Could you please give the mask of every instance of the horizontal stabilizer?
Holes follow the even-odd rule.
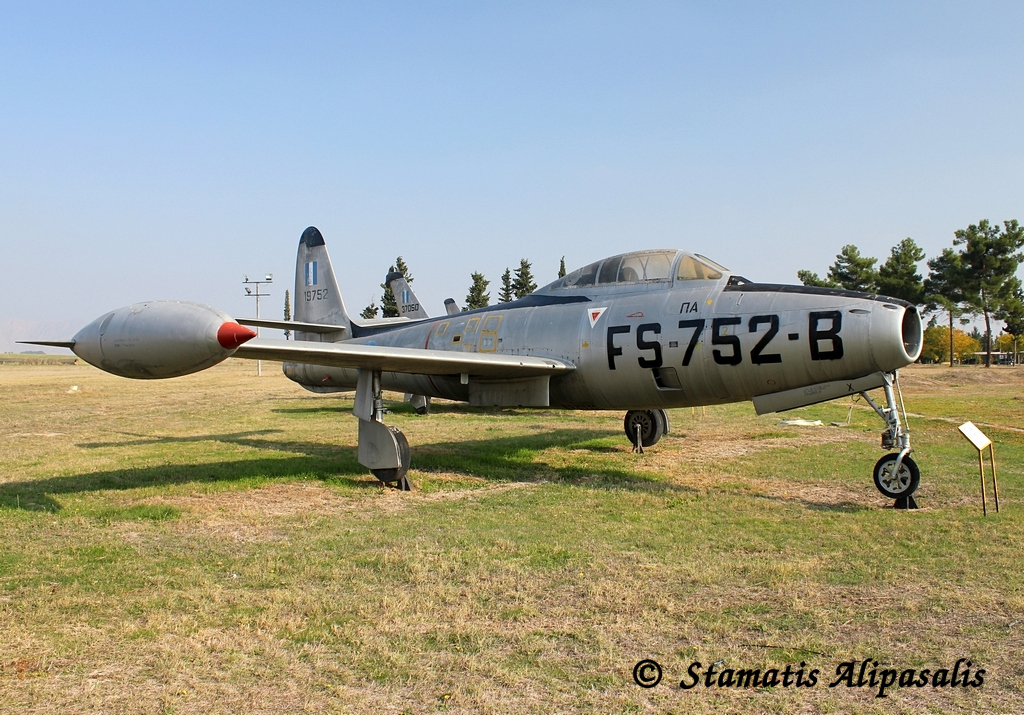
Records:
[[[333,367],[374,370],[402,373],[432,375],[466,375],[491,379],[511,379],[543,375],[562,374],[575,369],[575,365],[551,358],[482,353],[364,345],[347,342],[327,343],[256,338],[239,347],[233,356],[242,358],[296,362]]]
[[[239,318],[235,321],[242,325],[280,330],[299,331],[310,333],[317,333],[348,332],[348,326],[292,321],[243,318]]]
[[[16,343],[21,344],[37,345],[42,346],[67,348],[69,349],[73,348],[75,344],[75,340],[57,341],[46,341],[36,340],[34,341],[16,341]]]
[[[865,377],[849,380],[821,383],[785,391],[758,396],[753,398],[756,413],[760,415],[773,412],[779,412],[835,399],[882,387],[886,382],[884,373],[879,372]]]

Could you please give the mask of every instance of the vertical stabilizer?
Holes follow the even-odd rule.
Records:
[[[296,263],[294,321],[339,326],[339,333],[318,334],[296,331],[296,340],[333,341],[352,337],[352,322],[347,313],[322,235],[317,228],[310,226],[303,232],[299,242]]]
[[[395,271],[387,275],[386,280],[395,298],[397,308],[401,317],[412,319],[424,319],[429,317],[404,276],[401,272]]]

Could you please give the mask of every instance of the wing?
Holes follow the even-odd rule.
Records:
[[[504,379],[563,374],[576,369],[571,363],[551,358],[506,355],[494,353],[477,353],[353,344],[348,342],[327,343],[256,338],[242,345],[234,353],[234,357],[304,363],[335,367],[375,370],[390,372],[433,375],[456,375],[463,374],[490,379]]]
[[[278,320],[243,318],[237,318],[235,321],[242,325],[282,330],[299,331],[310,333],[320,333],[347,332],[348,328],[343,325],[338,325]]]
[[[265,319],[245,318],[237,318],[236,322],[242,325],[274,329],[324,334],[337,332],[346,333],[349,329],[343,325]],[[353,321],[356,326],[369,328],[396,325],[406,325],[416,322],[408,317],[394,317],[357,321]]]

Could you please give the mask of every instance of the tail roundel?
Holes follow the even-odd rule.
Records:
[[[310,226],[303,232],[299,241],[296,263],[294,321],[301,322],[334,325],[345,331],[347,338],[352,336],[352,322],[346,310],[322,235],[316,227]],[[297,331],[296,340],[320,340],[322,335]]]

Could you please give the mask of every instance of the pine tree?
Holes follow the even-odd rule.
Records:
[[[507,267],[502,276],[502,286],[499,295],[499,303],[510,303],[515,297],[513,291],[511,273]]]
[[[490,299],[490,295],[486,292],[489,282],[482,273],[475,272],[471,274],[472,283],[466,298],[466,306],[462,310],[471,310],[488,306]]]
[[[843,246],[828,274],[828,280],[832,283],[848,290],[872,293],[877,291],[878,274],[874,267],[877,258],[861,256],[858,248],[851,244]]]
[[[375,303],[376,302],[371,301],[371,304],[364,308],[360,314],[361,317],[365,319],[371,319],[376,318],[379,310]]]
[[[856,246],[847,244],[836,257],[835,263],[829,268],[826,278],[822,278],[816,273],[805,270],[799,270],[796,274],[803,285],[824,287],[839,288],[864,292],[875,292],[877,288],[878,272],[873,268],[878,259],[867,257],[862,257]]]
[[[1024,337],[1024,293],[1019,284],[1014,291],[1013,300],[1009,301],[999,318],[1004,321],[1004,328],[1007,333],[1017,338]]]
[[[1011,336],[1014,356],[1013,360],[1014,364],[1019,364],[1018,355],[1018,341],[1024,337],[1024,292],[1019,285],[1014,292],[1013,298],[1004,309],[999,317],[1004,323],[1004,330]]]
[[[797,276],[801,283],[806,286],[825,287],[838,287],[827,280],[822,278],[816,273],[806,270],[797,270]]]
[[[386,282],[379,285],[383,290],[381,301],[381,307],[383,311],[382,317],[397,317],[400,315],[395,297],[389,285]],[[410,285],[414,279],[408,269],[408,267],[401,256],[397,256],[395,263],[389,267],[388,274],[396,271],[402,274]]]
[[[512,290],[516,299],[522,298],[528,295],[537,289],[537,285],[534,281],[532,274],[531,264],[526,258],[521,259],[520,266],[515,271],[514,278],[512,284]]]
[[[283,316],[285,321],[291,321],[291,312],[290,291],[286,288],[284,295],[284,303]],[[291,331],[286,329],[284,332],[284,336],[286,340],[290,339]]]
[[[966,301],[963,289],[964,273],[960,257],[952,248],[946,248],[940,255],[928,261],[929,277],[924,282],[926,309],[930,311],[943,310],[947,312],[949,326],[946,335],[950,342],[948,353],[951,368],[953,364],[954,347],[953,343],[954,331],[953,324],[954,318],[960,317],[964,312],[962,307]]]
[[[917,271],[917,263],[925,259],[925,253],[909,236],[892,249],[890,256],[878,270],[877,281],[878,292],[884,295],[904,300],[916,305],[925,302],[925,292],[922,277]]]
[[[558,278],[562,278],[566,275],[565,260],[565,256],[561,256],[560,264],[557,276]]]
[[[955,232],[954,245],[963,246],[959,253],[964,275],[963,289],[967,304],[977,313],[984,315],[986,329],[984,342],[986,351],[986,367],[991,367],[991,352],[992,340],[991,319],[998,316],[1013,300],[1014,289],[1020,285],[1015,279],[1015,274],[1024,257],[1020,250],[1024,247],[1024,229],[1014,220],[1004,222],[1003,227],[989,224],[988,220],[982,220],[977,224]]]
[[[395,269],[402,274],[410,285],[414,282],[414,278],[409,270],[407,265],[401,256],[397,256],[395,263]]]

